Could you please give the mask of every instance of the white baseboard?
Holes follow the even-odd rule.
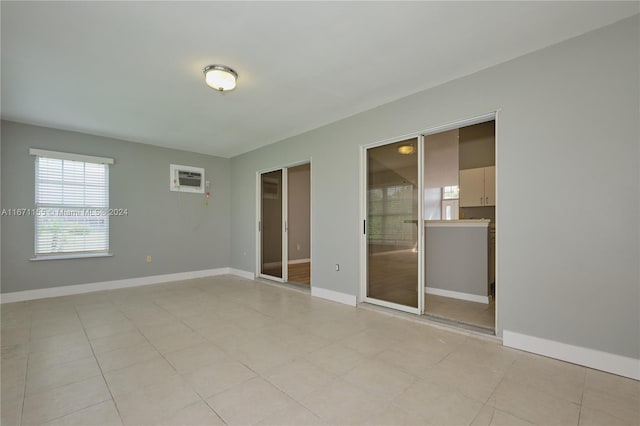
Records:
[[[352,306],[357,306],[357,299],[355,295],[351,295],[326,289],[315,287],[312,286],[311,291],[312,296],[321,298]]]
[[[252,272],[245,271],[233,268],[226,268],[230,271],[228,273],[239,277],[244,278],[251,280],[255,280],[255,274]]]
[[[442,289],[430,287],[425,287],[425,293],[430,294],[453,298],[480,303],[489,304],[489,300],[488,296],[483,296],[472,294]]]
[[[65,286],[6,293],[0,295],[0,304],[47,298],[78,294],[107,290],[133,287],[177,281],[228,274],[238,275],[246,278],[250,275],[253,280],[253,274],[229,268],[219,268],[215,269],[203,270],[160,275],[141,277],[117,280]]]
[[[636,359],[606,352],[526,335],[515,332],[503,330],[503,345],[509,347],[577,364],[634,379],[640,381],[640,359]]]
[[[302,259],[288,260],[288,264],[297,264],[304,263],[308,263],[312,260],[309,258],[306,258]]]

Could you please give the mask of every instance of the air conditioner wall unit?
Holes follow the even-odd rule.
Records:
[[[205,173],[204,168],[171,164],[170,167],[170,190],[173,191],[197,193],[204,193],[205,177]]]

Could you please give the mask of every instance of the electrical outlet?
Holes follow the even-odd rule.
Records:
[[[337,262],[335,265],[335,270],[338,271],[340,270],[340,266]]]
[[[151,263],[152,261],[152,256],[148,255],[146,257],[146,261],[147,263]]]
[[[298,242],[296,247],[297,249],[297,251],[299,251],[301,250],[300,244]]]

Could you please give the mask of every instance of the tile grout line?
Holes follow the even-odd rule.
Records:
[[[496,393],[501,384],[503,383],[506,378],[507,374],[509,370],[515,362],[515,359],[505,368],[504,373],[500,379],[500,380],[496,385],[484,404],[488,404],[491,399]],[[496,408],[493,404],[494,411],[494,413]],[[492,413],[492,417],[493,419],[493,415]]]
[[[486,406],[491,398],[496,392],[499,386],[506,380],[508,380],[506,376],[509,369],[513,367],[517,360],[515,357],[514,359],[505,370],[505,374],[502,377],[500,381],[496,386],[491,394],[487,400]],[[518,419],[526,422],[531,423],[528,419],[524,419],[517,414],[502,410],[498,409],[495,405],[492,407],[494,410],[492,414],[492,419],[495,414],[495,410],[498,410],[504,412]]]
[[[29,364],[31,352],[30,353],[31,345],[31,330],[33,323],[33,313],[34,312],[30,311],[30,320],[29,333],[26,365],[25,367],[24,380],[25,382],[23,387],[22,406],[20,412],[20,425],[24,424],[23,423],[24,411],[25,401],[27,396],[26,393],[27,381],[29,368]]]
[[[581,395],[579,407],[578,418],[577,425],[580,425],[581,417],[582,416],[583,404],[585,390],[588,371],[586,368],[584,371],[584,374],[582,388]]]
[[[186,381],[181,373],[176,368],[154,344],[153,344],[139,327],[137,323],[123,312],[122,312],[128,320],[130,320],[138,332],[142,335],[146,342],[154,348],[165,362],[173,369],[177,376],[188,385],[190,390],[194,392],[199,397],[200,401],[209,407],[217,417],[221,419],[226,425],[227,423],[207,402],[192,386],[191,384]],[[158,307],[160,309],[164,311],[173,318],[177,320],[178,322],[183,324],[199,336],[202,337],[192,328],[172,313],[152,300],[151,303]],[[143,389],[159,384],[157,382],[140,388]],[[195,402],[177,410],[179,411],[197,403]],[[172,352],[176,352],[182,350],[180,349]],[[206,338],[205,341],[211,343]],[[115,404],[115,398],[114,403],[117,409],[117,404]],[[132,366],[124,367],[125,369]],[[190,346],[184,349],[192,347]]]
[[[43,390],[34,393],[30,396],[53,391],[54,390],[63,387],[75,384],[98,376],[98,375],[95,376],[87,377],[58,386],[50,388],[46,388]],[[83,410],[84,409],[105,402],[105,400],[89,406],[74,410],[61,416],[46,420],[47,422],[67,416]],[[66,361],[56,365],[62,365],[73,362],[78,361],[77,359],[73,361]],[[25,395],[23,399],[23,410],[24,408],[24,400],[26,400],[26,379],[25,381]],[[64,333],[56,335],[43,338],[53,337],[62,335],[67,334],[73,334],[71,333]],[[96,364],[99,366],[94,353],[94,360],[96,360]],[[88,357],[84,358],[79,359],[81,360],[88,359]],[[21,415],[21,425],[22,423],[22,413]],[[82,324],[80,318],[78,318],[81,324]],[[75,305],[74,310],[75,312]],[[84,325],[83,330],[84,332]],[[76,313],[77,316],[77,310]]]
[[[170,361],[166,359],[162,353],[158,350],[160,354],[171,366],[181,378],[183,380],[184,380],[191,390],[199,397],[201,402],[202,402],[226,425],[228,424],[218,412],[212,407],[209,404],[203,395],[202,395],[189,383],[183,377],[182,373],[178,372],[176,368],[172,365]],[[225,352],[225,355],[229,355],[224,350],[214,343],[199,334],[196,329],[194,329],[187,324],[180,318],[177,317],[159,305],[158,306],[166,311],[180,322],[190,329],[193,332],[204,339],[208,343],[213,344],[217,348]],[[183,349],[181,349],[172,352],[177,352]],[[195,405],[197,402],[193,404],[190,405]],[[149,343],[153,345],[150,341]],[[245,382],[249,380],[248,378]],[[142,335],[146,338],[146,336]],[[184,349],[190,348],[188,347]],[[214,396],[212,395],[210,398]]]
[[[309,408],[305,406],[299,401],[270,381],[263,375],[246,364],[243,360],[238,358],[231,353],[205,337],[206,341],[213,344],[221,349],[226,355],[231,357],[233,361],[237,362],[242,365],[254,374],[255,376],[247,379],[235,385],[240,385],[256,378],[263,380],[268,383],[284,395],[309,410],[315,415]],[[240,307],[246,308],[258,314],[263,315],[285,325],[289,325],[280,318],[276,316],[268,315],[255,309],[253,306],[240,303],[233,301],[234,304]],[[225,420],[208,402],[200,393],[194,390],[211,410],[226,424],[228,423]],[[209,399],[230,389],[229,388],[210,396]],[[333,344],[329,340],[328,343],[317,349],[318,350]],[[298,358],[303,359],[302,356],[313,351],[310,351],[293,358],[294,360]],[[292,326],[297,330],[303,333],[308,333],[308,331]],[[197,334],[200,335],[198,332],[187,324],[184,324]],[[282,339],[278,338],[278,343],[283,344]],[[176,317],[180,322],[184,322],[181,319]],[[161,305],[160,308],[164,309]],[[317,366],[324,371],[321,367]]]
[[[88,343],[101,374],[104,384],[108,391],[114,406],[122,424],[125,424],[121,414],[117,404],[109,386],[108,385],[101,366],[99,362],[94,349],[88,336],[84,323],[81,318],[77,310],[77,306],[75,304],[74,309],[80,320],[84,334],[87,339],[87,343]],[[109,297],[110,303],[112,303],[110,298]],[[117,307],[118,311],[121,310]]]
[[[45,425],[53,421],[58,420],[71,415],[79,412],[89,408],[97,406],[106,402],[110,400],[105,400],[90,405],[86,407],[79,409],[51,419],[46,420],[46,423],[42,424]],[[115,402],[114,405],[115,407]]]
[[[226,425],[228,425],[228,422],[212,407],[208,402],[208,401],[203,399],[204,404],[211,409],[214,414]]]

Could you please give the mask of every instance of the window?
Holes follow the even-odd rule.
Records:
[[[35,252],[36,258],[67,257],[82,255],[95,255],[108,254],[109,248],[109,164],[113,164],[113,159],[31,149],[30,153],[36,156],[35,165]]]
[[[442,188],[441,215],[441,220],[459,220],[459,186],[457,185],[455,186],[446,186]]]
[[[459,186],[455,185],[457,186],[447,186],[443,187],[443,198],[444,200],[453,199],[459,199]]]
[[[414,185],[407,183],[391,185],[381,187],[374,187],[369,189],[368,200],[368,214],[369,220],[367,234],[370,243],[407,247],[414,247],[415,241],[415,220],[416,203]]]

